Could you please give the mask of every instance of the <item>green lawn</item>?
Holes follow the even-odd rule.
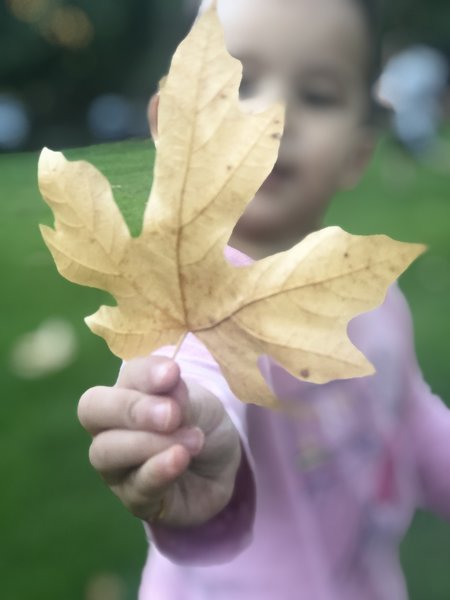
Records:
[[[89,439],[76,421],[76,403],[83,390],[94,384],[112,384],[120,362],[110,355],[103,341],[90,334],[81,318],[94,312],[105,298],[100,292],[72,285],[59,276],[37,230],[38,222],[51,223],[50,212],[40,199],[36,184],[37,154],[0,156],[0,184],[1,216],[0,261],[2,277],[1,337],[0,470],[2,477],[0,500],[1,527],[0,540],[0,571],[2,575],[2,598],[13,600],[93,600],[86,592],[93,579],[104,573],[116,577],[117,600],[135,599],[140,570],[145,559],[146,544],[140,523],[127,514],[90,468],[87,456]],[[327,220],[356,233],[384,232],[402,240],[426,242],[430,248],[429,254],[412,267],[402,281],[414,314],[418,354],[425,373],[434,390],[450,402],[450,385],[448,365],[450,326],[448,314],[450,287],[450,175],[436,174],[428,168],[418,168],[387,142],[382,143],[369,173],[358,190],[336,200]],[[403,547],[403,559],[413,600],[448,600],[450,596],[450,526],[428,516],[419,515]],[[153,154],[149,143],[133,142],[67,152],[69,158],[85,157],[102,169],[114,186],[115,195],[134,233],[138,233],[140,216],[148,194]],[[49,316],[60,316],[74,325],[80,350],[74,362],[61,373],[30,382],[14,376],[9,364],[9,352],[18,335],[33,330]],[[98,592],[94,600],[115,600],[112,592],[103,596]]]

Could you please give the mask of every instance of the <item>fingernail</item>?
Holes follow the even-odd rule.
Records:
[[[159,429],[163,430],[167,430],[171,417],[171,409],[168,403],[160,403],[153,407],[152,408],[152,418],[154,423]]]
[[[186,430],[179,433],[177,437],[180,443],[186,447],[193,455],[198,454],[202,450],[204,443],[205,437],[203,432],[198,428],[194,428],[192,429]]]

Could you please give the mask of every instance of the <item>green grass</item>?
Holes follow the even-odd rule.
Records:
[[[50,599],[79,600],[85,598],[88,582],[99,573],[116,574],[127,590],[127,600],[136,598],[140,570],[145,558],[146,544],[141,524],[126,513],[89,466],[87,456],[89,438],[77,423],[76,406],[81,392],[92,385],[113,383],[120,362],[110,354],[102,340],[91,335],[81,318],[94,312],[106,298],[100,292],[72,285],[59,276],[37,228],[38,223],[52,223],[51,213],[40,198],[36,184],[37,154],[0,157],[1,212],[0,269],[3,275],[0,318],[1,341],[0,466],[2,477],[0,500],[1,527],[0,542],[0,571],[2,575],[2,597],[11,600],[45,600]],[[8,357],[11,346],[17,336],[34,329],[49,316],[59,316],[71,322],[76,330],[80,348],[76,361],[62,373],[36,381],[20,380],[10,371]],[[96,163],[112,181],[116,196],[135,233],[138,229],[140,209],[135,212],[137,204],[142,209],[147,199],[153,156],[150,144],[130,143],[66,153],[71,158],[82,156]],[[130,197],[137,198],[134,208],[128,201]]]
[[[135,599],[140,571],[146,555],[146,543],[140,523],[129,516],[90,468],[87,456],[89,439],[76,421],[76,407],[79,396],[88,386],[113,383],[120,362],[110,355],[103,341],[90,334],[81,318],[94,312],[107,298],[100,292],[72,285],[58,275],[36,225],[52,222],[50,212],[41,200],[36,185],[37,154],[0,156],[0,270],[3,275],[0,318],[1,335],[0,472],[2,476],[0,499],[1,528],[0,547],[1,597],[10,600],[83,600],[90,579],[103,572],[118,576],[126,592],[121,599]],[[428,168],[416,166],[386,141],[380,147],[370,172],[356,191],[337,198],[326,220],[338,224],[355,233],[383,232],[402,240],[426,242],[430,253],[411,268],[402,281],[414,314],[418,355],[426,377],[436,392],[450,401],[450,381],[448,377],[448,357],[450,322],[447,311],[450,288],[450,175],[436,174]],[[450,580],[447,557],[450,553],[450,527],[435,518],[419,514],[403,546],[402,556],[413,600],[449,600]],[[134,234],[139,231],[140,219],[150,186],[153,153],[149,143],[131,142],[67,152],[68,158],[86,158],[100,168],[113,184],[115,195]],[[33,329],[49,316],[60,316],[74,325],[80,349],[75,361],[61,373],[29,382],[14,376],[9,366],[9,350],[18,336]]]

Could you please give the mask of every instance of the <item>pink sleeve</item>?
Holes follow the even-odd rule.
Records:
[[[199,565],[218,564],[229,561],[247,547],[251,541],[255,511],[256,497],[255,482],[251,465],[251,456],[248,444],[246,429],[246,408],[231,392],[217,364],[203,345],[194,336],[188,335],[176,359],[183,377],[196,381],[222,401],[230,417],[240,434],[243,451],[241,464],[237,474],[233,496],[225,509],[205,524],[193,527],[175,528],[145,524],[150,543],[154,544],[163,555],[173,562],[180,564]],[[155,354],[172,356],[173,348],[163,348]]]
[[[399,300],[399,309],[398,318],[404,326],[405,335],[403,340],[406,345],[404,351],[407,361],[405,366],[408,398],[408,415],[407,424],[416,466],[419,492],[419,501],[422,507],[438,514],[442,517],[450,520],[450,411],[440,398],[433,394],[424,380],[415,355],[411,316],[405,300],[402,296]]]
[[[416,461],[421,504],[423,508],[433,511],[442,517],[450,520],[450,411],[440,398],[432,394],[416,367],[410,378],[411,384],[410,392],[413,403],[411,415],[411,442],[414,449]]]

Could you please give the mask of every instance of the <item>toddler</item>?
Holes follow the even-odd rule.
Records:
[[[450,518],[450,415],[443,403],[429,392],[416,362],[410,316],[399,287],[392,286],[382,307],[353,320],[348,331],[353,341],[375,365],[375,376],[315,386],[295,379],[267,357],[260,365],[266,380],[287,410],[277,412],[242,403],[233,395],[212,357],[193,335],[188,337],[174,363],[170,358],[173,348],[124,364],[115,387],[90,389],[79,401],[79,419],[93,437],[89,459],[122,503],[144,522],[151,546],[138,597],[144,600],[401,600],[407,596],[398,556],[399,543],[418,505]],[[375,18],[371,0],[219,0],[218,7],[229,51],[243,62],[242,99],[251,99],[269,86],[276,87],[287,103],[286,125],[277,164],[237,224],[226,253],[230,261],[239,266],[286,249],[320,226],[324,212],[336,191],[355,186],[369,159],[374,142],[372,84],[375,79]],[[150,112],[156,136],[157,102],[153,101]]]

